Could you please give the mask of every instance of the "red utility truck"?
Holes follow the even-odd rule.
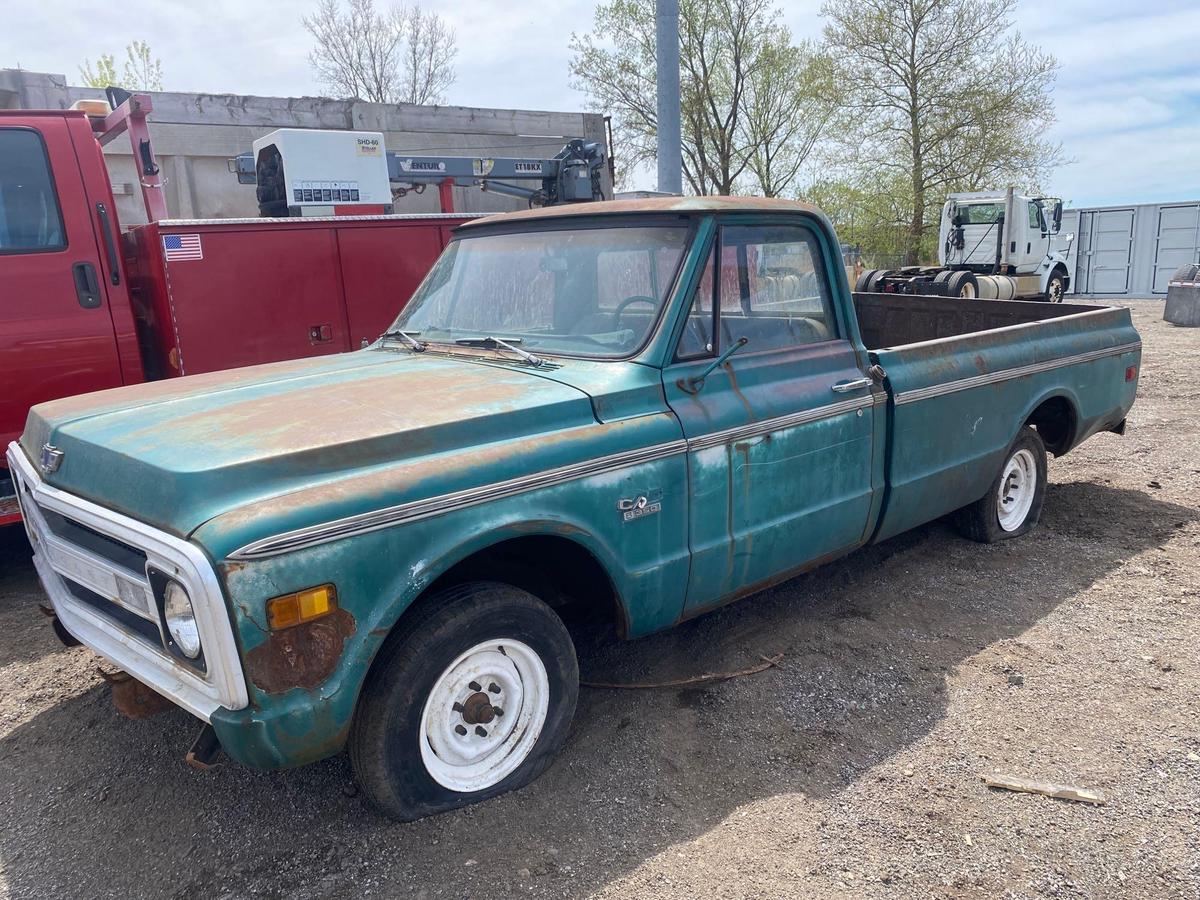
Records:
[[[169,220],[146,125],[152,102],[147,95],[133,95],[114,110],[0,111],[0,404],[0,447],[19,436],[30,407],[46,400],[132,383],[354,349],[384,331],[441,251],[453,228],[470,217],[461,215],[401,215],[271,219]],[[101,146],[127,133],[133,148],[149,223],[122,233]],[[8,468],[0,468],[0,525],[19,519]]]

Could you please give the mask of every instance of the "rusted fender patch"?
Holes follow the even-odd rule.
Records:
[[[293,688],[311,689],[327,679],[333,672],[341,658],[345,642],[356,631],[356,623],[352,614],[345,609],[339,608],[328,616],[276,632],[271,632],[265,642],[255,647],[246,654],[247,673],[254,684],[268,694],[283,693]]]

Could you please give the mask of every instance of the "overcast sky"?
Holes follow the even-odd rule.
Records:
[[[1062,66],[1055,93],[1058,121],[1051,136],[1062,143],[1073,164],[1062,167],[1048,187],[1075,205],[1200,199],[1200,4],[1195,0],[1019,0],[1016,25],[1028,39],[1057,54]],[[76,84],[83,60],[109,51],[120,59],[130,38],[146,39],[163,62],[167,90],[292,96],[321,93],[305,58],[312,42],[298,20],[317,0],[126,0],[106,6],[91,0],[7,0],[0,32],[0,66],[64,74]],[[560,0],[556,3],[484,3],[455,0],[423,0],[456,28],[459,49],[457,82],[449,93],[449,102],[462,105],[564,110],[582,109],[587,99],[568,75],[570,33],[590,28],[594,0]],[[785,18],[797,37],[817,37],[821,31],[820,0],[785,0]]]

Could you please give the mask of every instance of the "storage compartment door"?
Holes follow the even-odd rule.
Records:
[[[337,234],[351,342],[357,348],[363,340],[372,342],[392,323],[443,249],[443,225],[418,222],[381,225],[377,227],[349,227],[340,229]]]
[[[183,224],[162,228],[161,239],[172,323],[177,339],[179,371],[186,375],[270,362],[351,350],[346,325],[333,229],[305,229],[205,230],[204,226]]]
[[[1165,207],[1160,210],[1157,240],[1153,294],[1166,294],[1171,275],[1179,268],[1197,261],[1200,244],[1200,203],[1185,206]]]

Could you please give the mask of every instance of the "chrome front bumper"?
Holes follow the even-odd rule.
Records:
[[[83,644],[205,722],[217,708],[242,709],[248,704],[246,684],[228,612],[212,565],[196,545],[45,484],[17,442],[9,445],[7,457],[39,576],[61,625]],[[179,659],[168,649],[149,572],[156,571],[182,584],[192,600],[201,638],[203,665],[198,667]]]

